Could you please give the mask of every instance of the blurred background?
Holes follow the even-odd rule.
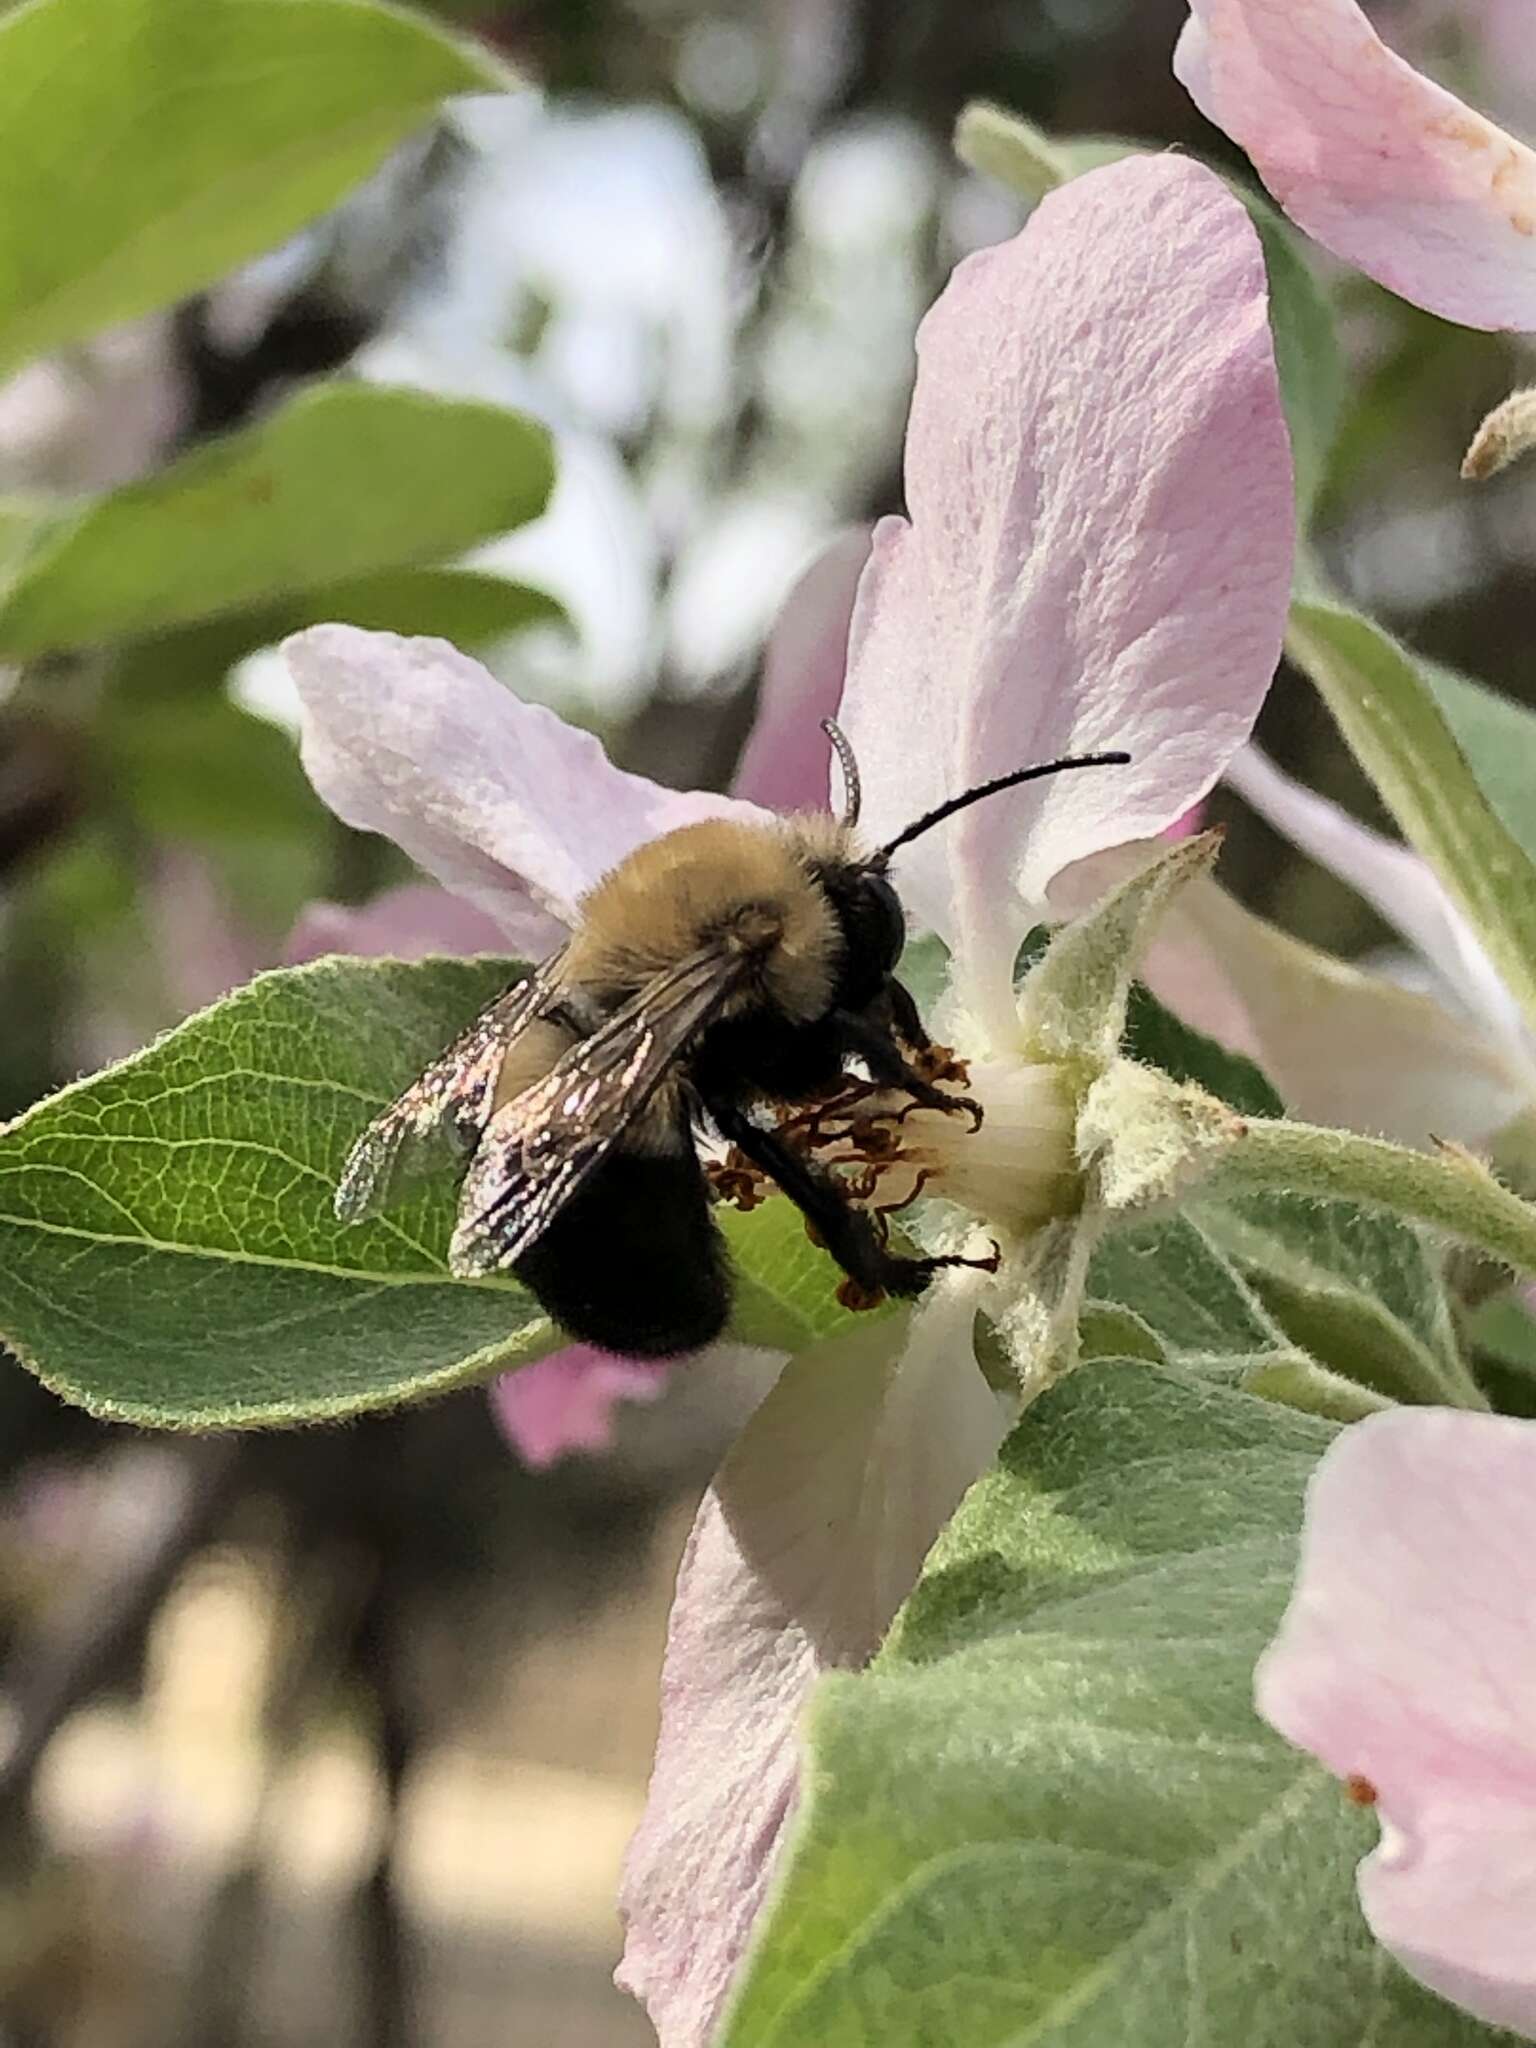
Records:
[[[617,1862],[644,1798],[669,1585],[698,1490],[763,1383],[761,1363],[728,1356],[591,1426],[592,1448],[535,1466],[513,1446],[496,1399],[471,1391],[416,1412],[285,1438],[160,1440],[87,1421],[7,1360],[0,1389],[0,2037],[8,2048],[484,2047],[535,2038],[553,2048],[646,2042],[648,2024],[612,1987]],[[341,375],[514,404],[554,429],[559,483],[544,518],[475,552],[475,567],[553,595],[566,617],[479,648],[506,680],[600,730],[621,762],[676,784],[726,785],[751,722],[764,637],[789,585],[831,535],[901,504],[900,446],[917,320],[957,258],[1020,224],[1021,202],[956,163],[949,136],[964,101],[985,95],[1058,132],[1133,136],[1223,156],[1169,72],[1181,0],[529,0],[524,6],[448,9],[539,83],[535,93],[458,103],[330,218],[196,300],[27,369],[0,390],[0,493],[95,490],[153,474],[211,437],[257,420],[309,378]],[[298,771],[286,677],[271,656],[189,634],[130,648],[110,695],[86,667],[61,660],[44,701],[0,672],[0,1115],[130,1049],[291,949],[293,927],[316,900],[356,906],[405,876],[391,848],[338,827]],[[1529,699],[1529,597],[1536,554],[1536,471],[1467,492],[1456,463],[1481,414],[1530,372],[1513,342],[1447,327],[1354,279],[1332,278],[1351,372],[1346,414],[1317,519],[1317,542],[1342,590],[1426,651]],[[1514,127],[1536,130],[1536,52],[1494,40],[1505,17],[1477,0],[1382,0],[1382,31]],[[1221,795],[1231,886],[1282,924],[1349,956],[1383,943],[1371,911]],[[1276,757],[1381,824],[1308,688],[1282,677],[1262,728]]]

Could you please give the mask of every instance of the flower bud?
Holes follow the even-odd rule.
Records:
[[[1494,476],[1536,444],[1536,388],[1514,392],[1484,418],[1464,456],[1460,473],[1464,480],[1482,481]]]

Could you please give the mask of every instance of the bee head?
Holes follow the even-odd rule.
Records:
[[[1130,755],[1120,750],[1057,760],[1016,770],[963,792],[928,811],[862,861],[823,870],[820,879],[832,902],[844,939],[844,956],[837,978],[835,1004],[846,1009],[863,1009],[878,996],[897,963],[905,942],[905,913],[886,870],[894,852],[971,804],[1025,782],[1070,770],[1129,763]],[[861,790],[857,764],[847,738],[833,720],[821,721],[841,767],[845,797],[840,830],[851,839],[860,811]]]

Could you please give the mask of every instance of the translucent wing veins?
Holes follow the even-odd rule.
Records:
[[[562,955],[557,954],[494,1000],[359,1137],[350,1152],[334,1196],[334,1213],[345,1223],[357,1222],[387,1206],[400,1180],[448,1164],[459,1166],[486,1129],[502,1060],[510,1042],[556,999]]]
[[[749,958],[723,945],[701,949],[654,978],[592,1034],[571,1048],[542,1079],[495,1112],[464,1181],[459,1223],[449,1253],[450,1270],[465,1277],[481,1276],[510,1266],[528,1250],[646,1107],[693,1036],[709,1022],[752,967]]]

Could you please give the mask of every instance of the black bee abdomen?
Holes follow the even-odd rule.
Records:
[[[575,1338],[604,1349],[636,1356],[662,1358],[703,1347],[721,1335],[729,1312],[729,1292],[723,1243],[711,1219],[707,1185],[690,1142],[686,1150],[662,1156],[617,1148],[551,1222],[513,1270],[552,1316]]]

